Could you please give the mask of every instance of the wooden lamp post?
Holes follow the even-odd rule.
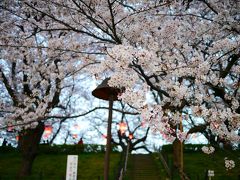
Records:
[[[104,165],[104,180],[108,180],[109,178],[109,165],[111,146],[111,131],[112,119],[112,115],[113,101],[117,100],[118,93],[122,92],[121,91],[120,89],[114,87],[110,87],[108,84],[108,82],[110,78],[106,78],[96,89],[92,91],[92,95],[100,99],[106,100],[109,101],[109,113],[108,117],[107,136],[107,140],[105,156]]]

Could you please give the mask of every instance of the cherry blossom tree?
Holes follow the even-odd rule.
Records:
[[[240,2],[233,0],[222,1],[218,0],[200,1],[196,0],[166,1],[152,0],[148,1],[140,0],[58,0],[54,1],[38,0],[31,0],[17,1],[12,0],[1,2],[1,49],[1,61],[8,61],[1,64],[2,83],[5,87],[4,98],[4,113],[9,114],[7,125],[18,123],[18,117],[22,116],[29,122],[33,115],[31,109],[36,109],[37,114],[30,126],[38,127],[37,121],[43,115],[50,113],[51,109],[56,108],[60,101],[56,96],[60,95],[62,78],[76,69],[76,65],[83,66],[90,63],[98,62],[89,72],[95,75],[97,79],[111,77],[109,85],[119,87],[125,86],[125,92],[119,95],[119,99],[136,108],[142,117],[142,121],[148,122],[152,129],[159,132],[167,139],[180,142],[185,140],[188,134],[204,129],[208,129],[220,138],[235,142],[239,142],[239,137],[236,132],[240,127],[239,117],[240,109],[239,105],[240,87],[239,43],[240,33],[239,14]],[[190,121],[194,126],[188,132],[180,127]],[[14,85],[12,77],[21,82]],[[41,82],[32,76],[41,76]],[[35,92],[40,86],[44,92]],[[48,69],[52,74],[45,75]],[[13,69],[22,68],[20,72]],[[33,102],[32,97],[36,98]]]
[[[141,14],[139,21],[132,21],[132,23],[128,28],[129,34],[123,43],[108,49],[108,57],[102,64],[102,68],[112,72],[110,85],[118,87],[124,85],[127,91],[118,98],[131,104],[139,109],[144,119],[150,123],[156,131],[161,132],[164,136],[172,138],[176,137],[175,141],[184,141],[188,134],[208,129],[214,134],[220,138],[233,142],[239,142],[239,137],[236,132],[239,127],[239,115],[240,111],[239,102],[239,59],[240,55],[239,50],[239,14],[237,10],[239,7],[239,2],[233,1],[227,1],[223,2],[219,1],[202,2],[194,1],[184,1],[169,4]],[[190,119],[202,118],[198,121],[194,120],[194,127],[187,132],[182,132],[180,128],[181,123],[190,121]],[[155,103],[146,102],[146,94],[150,91],[154,92]],[[180,151],[176,146],[176,153]],[[123,80],[130,78],[128,82]]]
[[[208,127],[217,134],[223,138],[227,138],[237,142],[239,138],[235,132],[238,128],[239,120],[239,33],[237,23],[239,26],[237,10],[239,4],[235,4],[229,9],[231,2],[226,3],[214,3],[194,2],[187,7],[177,3],[173,3],[168,6],[156,9],[158,11],[153,11],[150,19],[146,14],[142,16],[142,21],[137,21],[138,27],[143,27],[142,31],[140,30],[133,31],[134,36],[129,37],[129,41],[125,44],[117,45],[107,51],[109,56],[102,64],[102,67],[112,71],[111,81],[111,85],[116,86],[126,86],[126,92],[119,96],[122,100],[133,105],[141,111],[144,118],[152,123],[156,130],[170,132],[171,124],[179,124],[181,120],[188,120],[185,115],[203,118]],[[158,97],[158,104],[152,104],[146,101],[146,93],[152,90]],[[140,44],[131,44],[130,40],[136,42]],[[124,81],[129,77],[130,81]]]
[[[71,112],[67,114],[64,113],[69,106],[69,99],[73,98],[75,80],[76,76],[85,68],[90,64],[95,62],[89,61],[81,61],[81,57],[88,56],[92,52],[81,52],[80,47],[77,51],[72,50],[73,46],[68,42],[73,40],[67,38],[63,41],[62,37],[67,36],[71,37],[71,33],[67,35],[59,31],[55,32],[46,31],[42,31],[35,25],[41,22],[44,17],[33,13],[23,7],[22,2],[12,1],[1,1],[1,14],[2,20],[0,25],[1,31],[0,45],[1,47],[0,72],[1,77],[0,81],[1,87],[1,112],[2,116],[0,120],[0,125],[1,129],[6,128],[12,128],[19,133],[19,141],[18,146],[23,156],[21,168],[19,172],[19,176],[24,176],[30,174],[33,161],[37,154],[38,145],[42,136],[44,129],[44,122],[52,120],[57,116],[70,116]]]

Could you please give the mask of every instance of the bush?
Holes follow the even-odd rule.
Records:
[[[89,144],[80,145],[76,144],[72,145],[53,145],[53,146],[46,144],[41,144],[39,147],[39,153],[42,154],[71,154],[88,153],[101,153],[105,152],[105,145]],[[116,146],[112,146],[112,151],[114,152],[118,152],[117,148]]]
[[[173,145],[171,144],[166,144],[168,145],[163,145],[162,148],[162,152],[166,153],[170,153],[173,152]]]
[[[11,146],[0,146],[0,152],[2,153],[15,152],[17,151],[17,149]]]
[[[105,152],[105,145],[90,144],[78,145],[80,144],[68,145],[54,145],[44,144],[40,144],[39,146],[38,153],[41,154],[70,154],[89,153],[101,153]],[[0,146],[0,151],[1,153],[16,152],[18,151],[18,149],[14,147],[8,146]],[[115,152],[119,152],[117,146],[112,145],[112,151]]]
[[[204,144],[184,144],[184,152],[187,152],[185,153],[190,152],[202,152],[202,147],[206,145]]]

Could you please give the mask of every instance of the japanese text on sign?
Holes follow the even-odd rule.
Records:
[[[66,176],[66,180],[77,180],[77,173],[78,159],[78,155],[68,155],[67,160],[67,165]]]

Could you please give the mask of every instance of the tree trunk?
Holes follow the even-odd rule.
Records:
[[[176,138],[173,143],[173,164],[175,168],[180,169],[182,165],[181,166],[182,157],[181,159],[182,155],[182,144],[180,140]]]
[[[173,143],[173,162],[175,169],[176,167],[179,173],[180,179],[182,180],[186,179],[184,178],[183,163],[183,142],[182,142],[177,138],[176,138]]]
[[[180,162],[180,152],[181,152],[180,148],[181,148],[180,144],[181,142],[176,138],[173,143],[173,163],[174,167],[179,168]]]
[[[26,176],[30,175],[31,174],[32,166],[34,160],[37,154],[38,148],[42,135],[44,131],[44,123],[40,122],[35,129],[31,129],[25,130],[20,134],[18,147],[20,151],[22,156],[22,160],[20,169],[18,175],[18,179],[22,179]]]
[[[227,150],[231,151],[232,149],[231,141],[227,140],[226,140],[221,141],[223,142],[223,147],[226,151]]]

